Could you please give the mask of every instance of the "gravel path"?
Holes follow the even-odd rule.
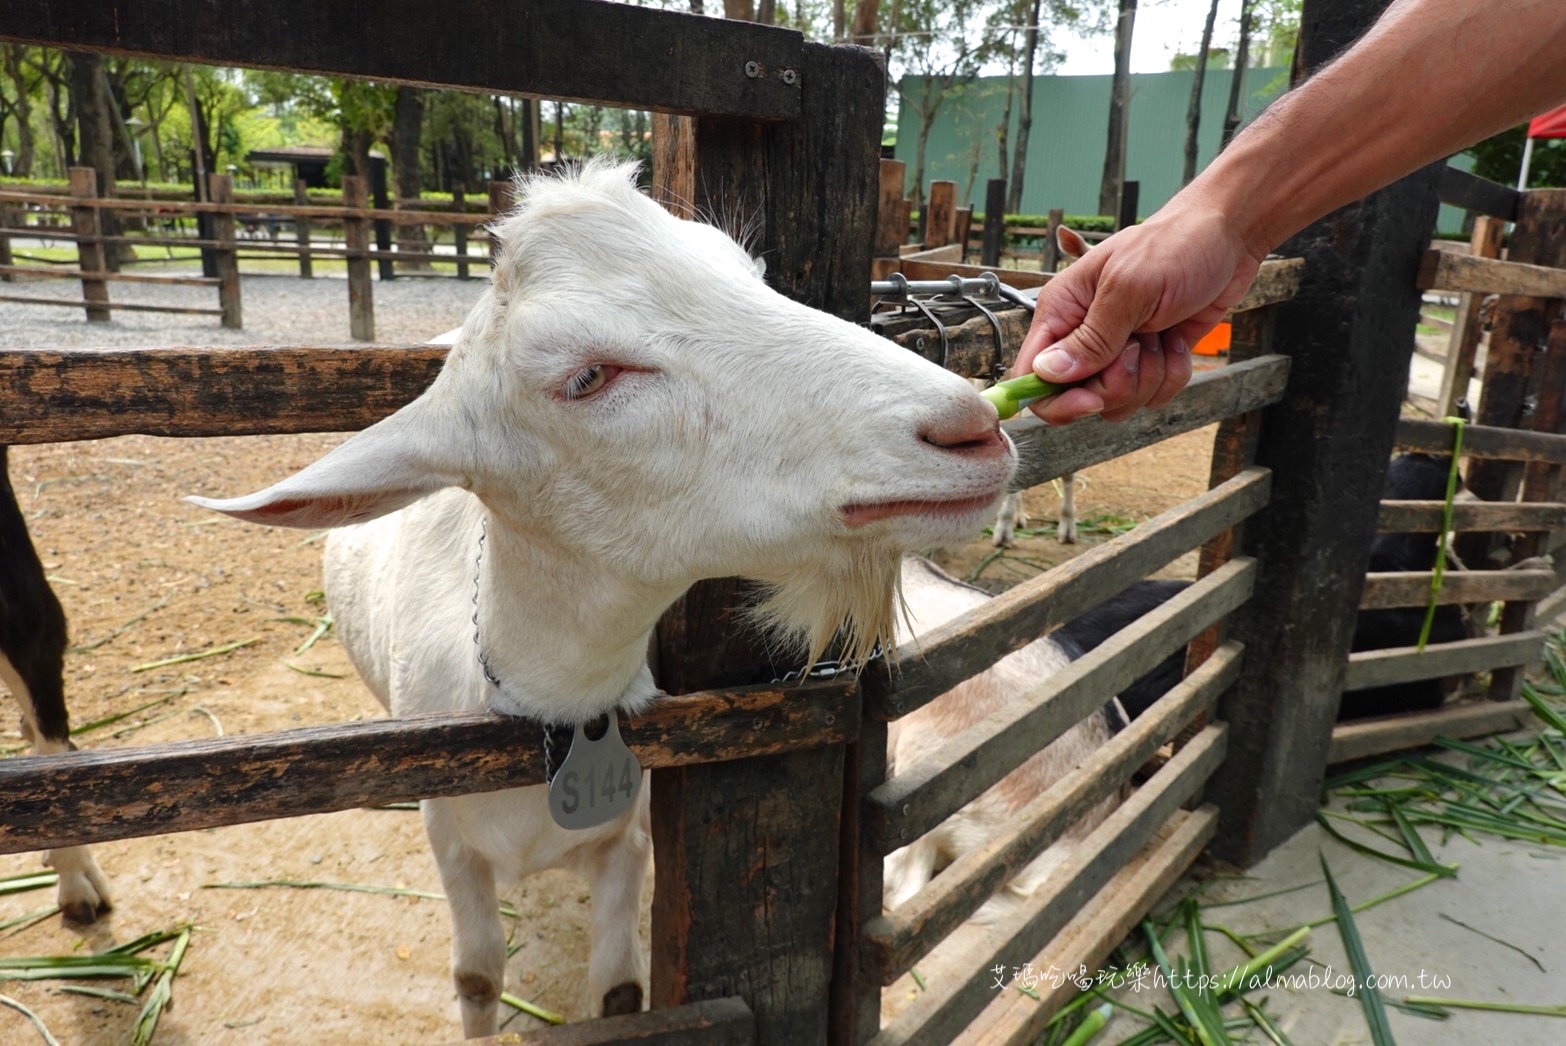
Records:
[[[13,348],[184,345],[319,344],[347,343],[350,339],[347,284],[342,277],[323,276],[313,279],[268,275],[244,275],[241,282],[243,331],[221,329],[216,316],[115,311],[109,323],[88,323],[81,309],[0,301],[0,346]],[[373,284],[377,343],[421,343],[460,324],[486,287],[488,280],[433,277],[403,277]],[[215,288],[116,283],[110,285],[110,301],[192,307],[217,307]],[[23,279],[0,287],[0,294],[75,301],[81,298],[81,283],[64,279]],[[136,274],[156,272],[145,266],[137,266]]]

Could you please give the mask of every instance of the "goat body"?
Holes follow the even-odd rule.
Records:
[[[883,895],[886,908],[894,909],[911,898],[943,867],[994,838],[1016,812],[1063,777],[1106,742],[1122,722],[1112,706],[1081,721],[924,836],[886,856]],[[1079,656],[1082,651],[1051,636],[1035,641],[893,723],[888,729],[888,775],[892,776],[933,757],[945,742],[1001,711]],[[917,642],[916,637],[990,600],[988,593],[954,579],[926,560],[906,557],[902,569],[902,591],[909,613],[899,642]],[[1078,843],[1119,804],[1118,796],[1100,802],[983,906],[973,917],[978,923],[1003,921],[1021,900],[1033,894]]]
[[[8,477],[8,447],[0,445],[0,678],[22,707],[22,732],[39,755],[73,751],[64,696],[63,668],[67,639],[67,618],[45,575]],[[59,872],[58,901],[66,918],[88,924],[112,906],[106,880],[87,847],[79,846],[51,850],[44,860]]]
[[[568,725],[642,707],[658,694],[644,655],[657,618],[691,584],[706,577],[749,576],[767,587],[757,620],[796,638],[812,660],[841,627],[854,657],[891,636],[900,553],[963,539],[979,529],[1009,480],[1016,457],[991,408],[964,381],[864,330],[791,301],[765,287],[755,262],[718,230],[675,218],[635,191],[630,169],[591,164],[577,173],[522,182],[517,210],[495,230],[503,246],[489,290],[467,320],[438,379],[422,397],[294,476],[250,497],[202,504],[254,522],[336,528],[324,555],[327,592],[341,640],[368,686],[393,715],[481,708]],[[572,868],[590,881],[593,903],[589,987],[595,1008],[607,1014],[641,1008],[648,970],[634,933],[649,859],[646,787],[634,807],[612,823],[581,831],[561,830],[549,816],[544,787],[424,801],[423,815],[453,915],[453,972],[467,1036],[493,1035],[506,955],[495,885],[550,867]]]

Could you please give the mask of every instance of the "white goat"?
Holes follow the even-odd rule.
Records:
[[[367,684],[394,715],[483,708],[559,724],[581,724],[618,709],[634,712],[657,696],[644,653],[660,614],[695,580],[742,574],[769,586],[759,619],[801,639],[813,658],[843,625],[856,658],[890,637],[901,551],[962,540],[979,530],[1014,469],[1015,455],[992,410],[964,381],[868,332],[771,292],[744,250],[715,229],[675,218],[635,191],[631,169],[591,164],[576,174],[521,182],[517,210],[496,229],[504,246],[489,290],[470,315],[437,380],[423,396],[292,477],[248,498],[196,502],[253,522],[309,527],[359,525],[334,533],[326,548],[326,587],[341,639]],[[634,931],[649,859],[645,787],[635,807],[607,826],[568,832],[552,823],[543,786],[423,802],[424,817],[453,916],[453,971],[467,1036],[493,1035],[506,957],[495,884],[555,866],[576,870],[590,882],[593,902],[589,989],[605,1014],[640,1009],[648,970]]]
[[[994,838],[1014,814],[1102,746],[1125,721],[1116,704],[1083,720],[924,836],[886,856],[883,895],[885,907],[893,910],[917,894],[942,867]],[[942,744],[982,721],[1065,667],[1081,652],[1069,640],[1062,642],[1052,635],[1034,642],[890,725],[888,733],[888,776],[892,776],[930,758]],[[912,633],[900,630],[899,641],[903,643],[990,600],[988,593],[950,577],[928,560],[906,557],[900,583],[912,618]],[[1003,922],[1021,900],[1033,894],[1080,840],[1118,805],[1118,796],[1102,801],[988,901],[972,918],[977,923]]]

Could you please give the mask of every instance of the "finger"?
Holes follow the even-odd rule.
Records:
[[[1095,289],[1096,267],[1080,263],[1055,277],[1040,290],[1033,316],[1011,371],[1014,376],[1033,372],[1033,359],[1079,325],[1087,314]]]
[[[1144,407],[1160,389],[1164,381],[1165,371],[1164,355],[1157,334],[1137,335],[1136,343],[1139,355],[1135,386],[1127,391],[1126,395],[1115,400],[1106,400],[1106,408],[1102,416],[1109,421],[1120,421]]]
[[[1033,369],[1042,379],[1059,383],[1078,381],[1102,370],[1115,361],[1130,340],[1133,331],[1143,320],[1157,301],[1139,301],[1116,281],[1107,280],[1099,284],[1081,324],[1049,346],[1032,361]]]
[[[1164,348],[1164,375],[1162,384],[1146,405],[1153,410],[1166,405],[1189,383],[1192,373],[1192,360],[1190,347],[1182,333],[1176,329],[1162,332],[1160,339]]]
[[[1031,404],[1029,408],[1035,415],[1048,424],[1054,426],[1065,425],[1077,420],[1100,413],[1104,406],[1103,399],[1092,390],[1082,387],[1073,387],[1057,395]]]

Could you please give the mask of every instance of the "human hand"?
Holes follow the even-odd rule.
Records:
[[[1039,294],[1035,315],[1012,371],[1016,376],[1032,371],[1053,384],[1080,384],[1032,405],[1033,412],[1050,424],[1063,424],[1095,413],[1118,422],[1143,407],[1162,407],[1190,380],[1190,348],[1240,300],[1254,278],[1265,252],[1253,253],[1220,210],[1178,196],[1156,215],[1107,239],[1046,284]]]

